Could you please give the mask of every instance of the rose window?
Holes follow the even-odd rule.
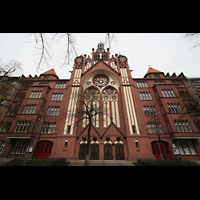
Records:
[[[95,85],[99,87],[103,87],[107,85],[109,81],[109,78],[105,75],[96,75],[93,79],[93,81],[94,85]]]

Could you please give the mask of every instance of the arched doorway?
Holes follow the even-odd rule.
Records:
[[[53,143],[49,141],[41,141],[37,146],[36,152],[34,158],[40,158],[45,159],[49,157],[51,153]]]
[[[90,159],[93,160],[99,160],[99,145],[97,144],[92,144],[91,147]]]
[[[154,156],[157,158],[155,159],[161,159],[161,157],[160,152],[161,150],[162,152],[162,149],[160,143],[159,143],[159,148],[156,140],[155,142],[154,140],[154,142],[151,143],[152,148]],[[171,160],[172,158],[170,152],[169,147],[167,142],[162,141],[162,144],[165,154],[166,157]],[[160,151],[159,150],[159,149],[160,146]],[[163,155],[163,152],[162,153]]]
[[[104,160],[112,160],[113,159],[112,150],[112,145],[110,144],[105,144],[104,147]]]
[[[79,155],[79,159],[85,159],[86,157],[87,144],[81,144],[80,146]]]
[[[116,144],[115,147],[116,156],[116,160],[124,160],[124,149],[122,144]]]

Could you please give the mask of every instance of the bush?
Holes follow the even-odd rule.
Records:
[[[182,160],[179,158],[172,160],[166,159],[168,160],[137,160],[137,162],[139,165],[146,166],[200,166],[198,163],[186,160]]]
[[[37,159],[33,160],[27,160],[26,163],[25,167],[26,166],[52,166],[53,164],[52,162],[56,160],[54,159]],[[24,159],[15,159],[13,160],[12,160],[6,163],[5,166],[22,166],[23,160]]]

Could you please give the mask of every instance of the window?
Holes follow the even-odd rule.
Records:
[[[10,154],[25,154],[28,146],[29,144],[29,140],[15,140],[10,152]]]
[[[171,80],[172,84],[174,84],[178,87],[184,87],[184,83],[181,81],[172,81]]]
[[[155,81],[155,84],[165,84],[165,82],[163,81]]]
[[[48,86],[50,84],[47,82],[40,82],[39,85],[42,86]]]
[[[136,132],[134,124],[132,127],[133,129],[133,133],[137,133]]]
[[[188,92],[190,91],[185,90],[183,91],[179,91],[179,93],[182,99],[185,100],[189,100],[193,99],[190,93]]]
[[[154,74],[155,78],[160,78],[160,74]]]
[[[144,114],[147,115],[157,115],[157,112],[155,106],[143,106]]]
[[[192,130],[187,120],[177,120],[179,121],[175,120],[174,119],[174,123],[176,127],[178,132],[192,132]]]
[[[56,83],[55,88],[56,89],[64,89],[66,85],[66,83]]]
[[[8,110],[5,116],[15,116],[17,113],[19,107],[17,106],[10,106],[9,105]]]
[[[49,76],[44,76],[43,80],[44,79],[46,80],[49,79]]]
[[[165,114],[165,113],[164,109],[162,105],[160,105],[161,109],[163,114]]]
[[[11,121],[2,121],[0,124],[0,133],[7,133],[12,123]]]
[[[41,91],[37,90],[39,91],[32,91],[30,97],[28,98],[41,98],[42,94],[42,89]]]
[[[159,99],[159,96],[157,92],[156,93],[157,99]]]
[[[194,120],[194,122],[199,131],[200,131],[200,120]]]
[[[143,100],[152,100],[152,97],[150,92],[140,92],[140,99]]]
[[[16,101],[22,101],[24,98],[26,94],[27,93],[21,92],[23,93],[17,93],[14,99]]]
[[[55,106],[56,107],[52,106],[51,108],[51,105],[48,109],[47,114],[47,116],[58,116],[59,115],[60,107],[58,106],[59,107]]]
[[[41,130],[41,134],[42,133],[48,134],[46,133],[51,134],[55,133],[56,123],[57,122],[44,122]]]
[[[63,93],[53,93],[51,100],[52,101],[62,101],[63,95]]]
[[[161,90],[163,97],[175,97],[175,95],[172,89],[163,89]]]
[[[138,140],[135,140],[136,149],[139,149],[139,145]]]
[[[179,104],[173,103],[169,104],[171,103],[167,103],[167,105],[169,109],[170,113],[182,113],[182,110]]]
[[[29,127],[31,123],[31,121],[18,121],[17,125],[14,132],[28,132]]]
[[[184,154],[189,155],[197,155],[197,153],[192,142],[188,140],[181,140],[177,142],[177,145],[179,149],[181,155],[186,155]]]
[[[71,126],[68,126],[67,133],[70,133]]]
[[[34,114],[37,107],[37,104],[34,105],[34,104],[30,105],[25,105],[24,109],[22,113],[23,114]]]
[[[171,128],[168,122],[166,120],[166,123],[168,127],[170,133],[172,133]]]
[[[163,130],[160,122],[148,122],[147,124],[149,131],[150,134],[154,133],[155,135],[158,131],[158,133],[163,133]]]
[[[0,140],[0,154],[1,154],[6,143],[4,140]]]
[[[65,141],[65,148],[67,148],[68,142],[67,138]]]
[[[141,82],[137,81],[137,87],[140,88],[148,88],[148,85],[146,81],[145,82],[143,81],[139,81]]]

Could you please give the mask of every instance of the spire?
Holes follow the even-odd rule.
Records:
[[[103,53],[104,49],[104,45],[100,40],[100,42],[97,46],[98,52],[99,50],[99,53],[101,48]]]

